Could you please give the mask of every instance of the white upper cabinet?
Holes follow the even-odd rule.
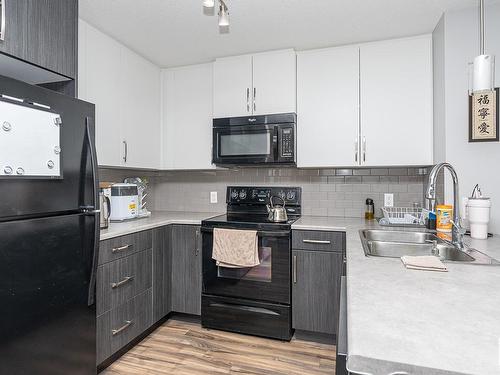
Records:
[[[216,59],[214,66],[214,99],[213,117],[217,118],[295,112],[296,108],[296,56],[294,50],[283,50],[256,54]]]
[[[253,114],[258,115],[296,112],[296,53],[292,50],[285,50],[276,52],[262,53],[253,55],[253,84],[252,99]]]
[[[192,169],[210,169],[215,167],[211,164],[212,156],[212,124],[213,102],[213,63],[178,68],[162,70],[162,84],[163,154],[163,169],[178,169],[185,170]]]
[[[161,128],[160,113],[161,109],[160,102],[160,69],[134,52],[124,48],[121,55],[120,74],[121,80],[123,81],[119,95],[121,99],[119,116],[121,120],[122,131],[123,153],[123,165],[128,167],[160,169],[161,165]]]
[[[361,149],[363,164],[369,166],[418,165],[429,165],[433,163],[432,151],[433,123],[432,41],[431,35],[372,43],[360,45],[361,123]]]
[[[160,69],[151,63],[85,22],[79,21],[79,97],[96,105],[96,143],[98,163],[102,166],[146,168],[159,169],[161,163],[160,110]]]
[[[297,114],[298,118],[297,143],[297,167],[314,167],[355,166],[359,165],[359,157],[357,148],[359,120],[358,102],[359,98],[359,48],[355,46],[350,46],[301,52],[297,53]]]
[[[78,90],[79,98],[95,104],[96,148],[99,165],[114,166],[120,166],[122,161],[121,154],[121,127],[119,115],[120,101],[117,88],[120,84],[120,73],[118,67],[120,62],[121,52],[120,45],[114,40],[108,37],[93,27],[80,20],[79,25],[79,51]]]
[[[220,118],[238,116],[247,116],[252,114],[252,99],[251,95],[252,87],[252,56],[249,55],[245,56],[240,56],[217,59],[214,64],[213,75],[214,88],[213,101],[213,118]]]

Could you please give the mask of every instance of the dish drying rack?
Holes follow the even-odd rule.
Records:
[[[380,220],[380,225],[416,225],[418,226],[425,225],[425,219],[429,216],[429,211],[420,207],[382,207],[381,209],[385,217]]]

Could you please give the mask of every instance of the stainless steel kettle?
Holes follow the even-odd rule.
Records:
[[[108,228],[110,220],[111,208],[110,199],[106,196],[102,190],[99,192],[100,214],[100,229],[104,229]]]
[[[270,204],[267,205],[268,217],[269,220],[275,222],[284,222],[288,221],[288,218],[287,213],[285,207],[285,200],[282,198],[278,196],[271,196],[270,199]],[[283,202],[282,206],[273,204],[273,198],[277,198],[281,200]]]

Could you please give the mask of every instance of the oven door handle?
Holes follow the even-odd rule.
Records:
[[[290,231],[257,231],[257,236],[262,237],[286,237],[290,236]],[[207,233],[211,233],[213,232],[213,228],[202,227],[200,232]],[[223,228],[226,229],[238,229],[236,228]]]

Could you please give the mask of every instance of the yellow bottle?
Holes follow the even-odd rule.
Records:
[[[452,232],[452,225],[451,221],[453,220],[453,205],[438,205],[436,208],[437,219],[436,223],[436,227],[437,231],[444,232]]]

